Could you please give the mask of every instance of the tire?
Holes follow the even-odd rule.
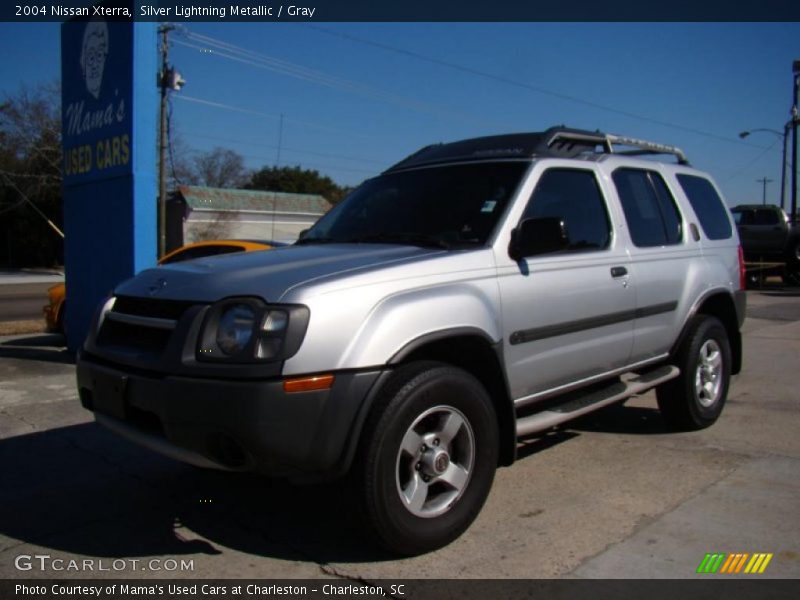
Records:
[[[355,470],[356,491],[361,498],[368,527],[378,543],[394,554],[410,556],[426,552],[446,545],[461,535],[478,515],[490,491],[498,461],[499,448],[497,418],[489,395],[478,381],[463,370],[435,362],[418,362],[400,367],[386,384],[376,401],[365,426]]]
[[[800,286],[800,266],[796,265],[787,265],[786,270],[783,276],[783,281],[785,285],[790,286]]]
[[[746,274],[746,289],[759,289],[763,287],[765,282],[765,278],[762,271],[747,271]]]
[[[699,430],[710,426],[717,420],[723,410],[729,388],[732,362],[730,345],[726,329],[717,318],[701,314],[694,317],[689,326],[688,331],[675,356],[676,363],[682,372],[679,376],[657,388],[657,402],[663,418],[671,428],[678,430]]]
[[[797,238],[790,242],[787,254],[787,262],[789,266],[797,268],[800,264],[800,239]]]

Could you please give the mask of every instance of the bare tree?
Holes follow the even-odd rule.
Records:
[[[60,89],[57,83],[31,87],[21,87],[19,91],[0,100],[0,235],[10,240],[0,261],[15,265],[47,265],[60,260],[63,244],[56,230],[46,222],[51,220],[60,226],[62,218],[61,194],[62,168]]]
[[[243,157],[234,151],[216,146],[213,150],[194,156],[193,164],[194,179],[200,184],[211,187],[224,188],[239,188],[247,181],[248,176]]]

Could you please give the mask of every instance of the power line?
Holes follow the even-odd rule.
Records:
[[[250,109],[190,96],[183,93],[174,97],[178,99],[194,103],[241,113],[273,119],[280,120],[280,114],[267,113]],[[302,125],[343,135],[348,135],[365,138],[373,138],[374,136],[336,128],[302,120],[286,117],[286,120]]]
[[[373,159],[361,157],[333,154],[289,147],[282,145],[282,151],[285,151],[327,158],[331,158],[370,163],[384,166],[385,162]],[[251,146],[272,149],[277,149],[276,145],[252,142],[245,141],[221,137],[190,133],[185,133],[185,136],[224,142],[233,144]]]
[[[46,174],[41,174],[25,172],[17,172],[2,170],[0,172],[5,175],[21,178],[32,179],[48,180],[58,182],[60,182],[62,178],[58,175]]]
[[[23,201],[28,203],[36,212],[40,216],[44,219],[51,228],[63,239],[65,236],[61,229],[56,226],[45,214],[42,210],[39,209],[33,201],[28,198],[3,171],[1,174],[7,185],[17,191]]]
[[[505,84],[597,109],[635,119],[734,144],[762,148],[734,138],[730,138],[713,133],[639,114],[607,106],[585,99],[530,84],[464,65],[429,56],[413,51],[326,28],[316,25],[307,24],[304,26],[322,33],[409,57]]]
[[[359,173],[370,175],[375,175],[379,170],[369,170],[319,163],[301,161],[297,166],[308,168],[325,169],[336,170],[348,172]],[[258,155],[241,155],[245,158],[262,161],[264,161],[266,165],[270,162],[274,162],[274,158]],[[289,161],[284,161],[284,163],[291,162]],[[288,167],[290,165],[283,165]]]
[[[208,54],[232,60],[255,67],[268,70],[339,90],[364,96],[381,101],[397,104],[409,109],[443,118],[474,122],[486,123],[486,118],[449,109],[441,109],[433,105],[395,94],[361,83],[332,75],[267,55],[249,50],[209,36],[197,34],[187,30],[183,33],[192,41],[206,45],[202,46],[185,41],[175,40],[177,44],[208,53],[209,46],[216,49]]]
[[[739,176],[750,167],[757,162],[770,151],[774,148],[779,140],[777,140],[769,146],[765,148],[756,156],[746,164],[730,174],[724,181],[729,181]]]

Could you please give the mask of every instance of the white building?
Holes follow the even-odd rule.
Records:
[[[308,228],[332,207],[324,197],[319,195],[202,187],[198,186],[180,186],[167,202],[167,251],[176,248],[184,244],[209,239],[236,239],[267,240],[290,243],[295,241],[301,231]]]

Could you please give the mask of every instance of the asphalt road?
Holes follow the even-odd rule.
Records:
[[[0,340],[0,578],[155,577],[331,578],[346,581],[392,578],[800,578],[800,404],[796,377],[800,347],[800,294],[777,291],[749,293],[749,317],[745,327],[745,368],[735,382],[722,418],[712,428],[691,434],[666,431],[650,393],[521,443],[518,463],[498,471],[489,500],[472,528],[448,547],[421,557],[397,560],[374,548],[365,538],[349,497],[339,485],[297,487],[253,476],[200,471],[160,457],[120,439],[96,425],[77,401],[71,360],[53,336]],[[707,552],[773,553],[764,575],[696,575],[696,570]],[[55,572],[50,568],[19,571],[15,565],[17,556],[38,554],[66,560],[121,561],[122,570]],[[153,560],[193,561],[190,571],[151,571]]]

